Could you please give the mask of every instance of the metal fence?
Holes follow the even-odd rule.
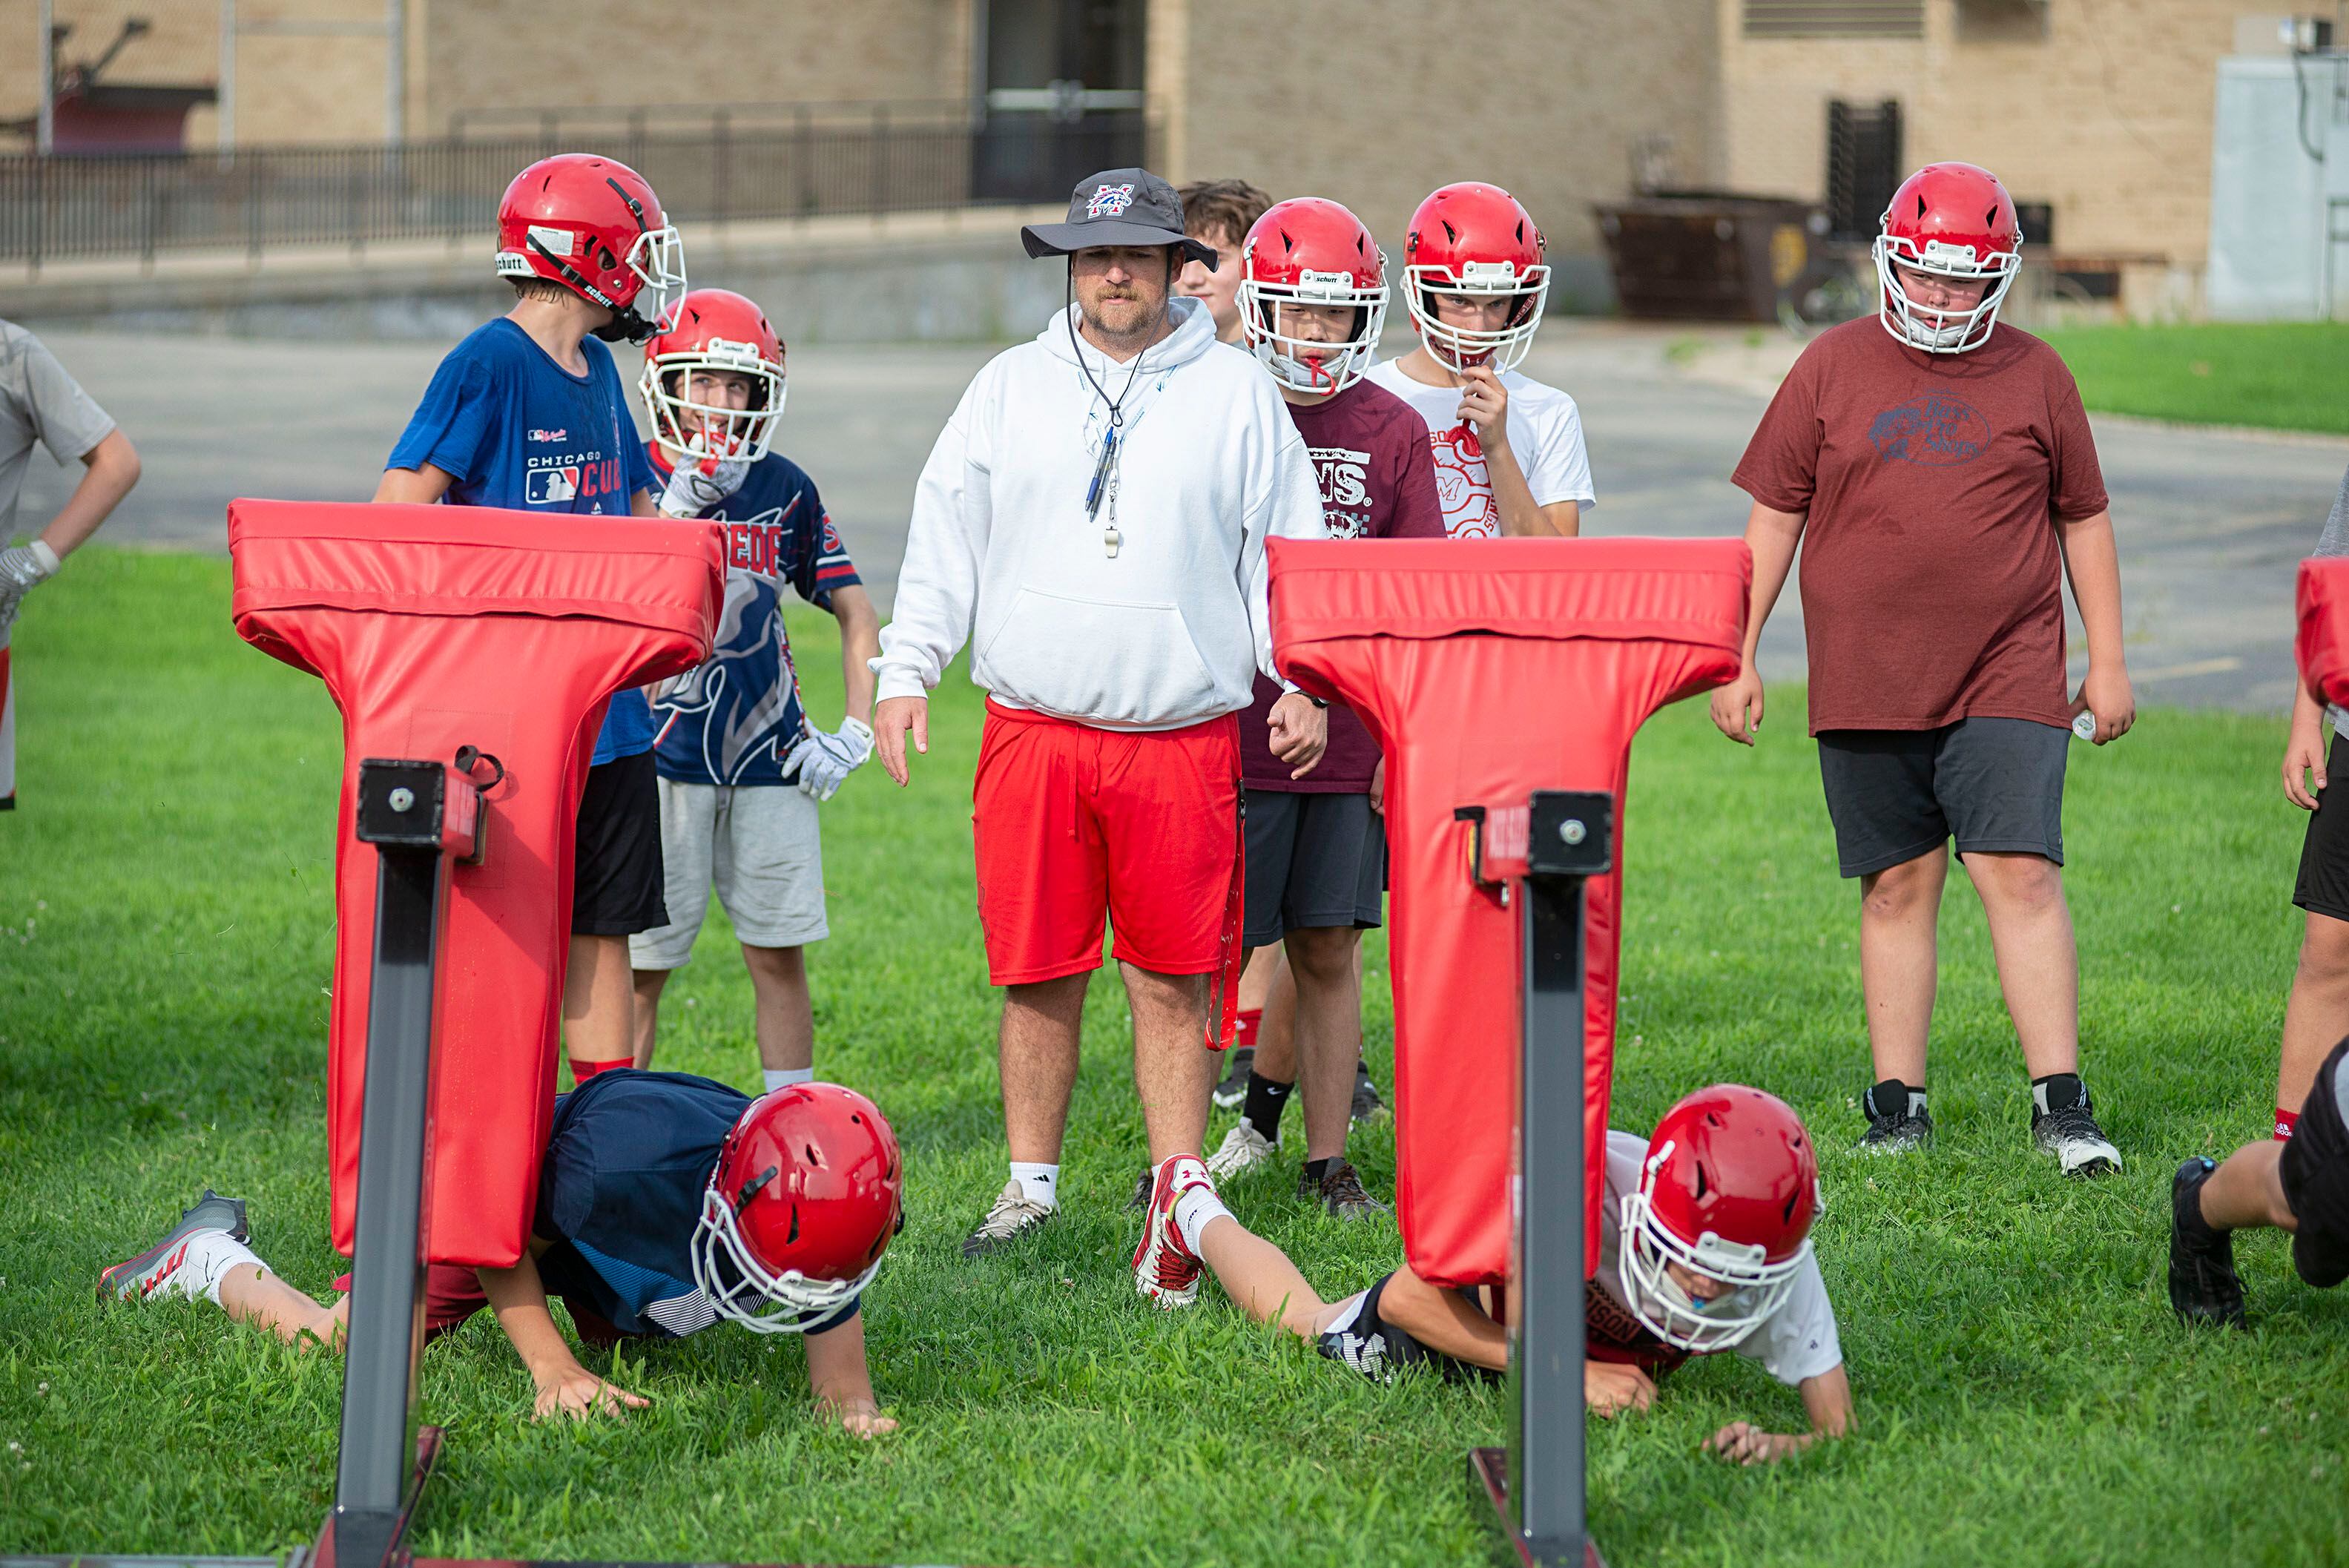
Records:
[[[1141,113],[1100,113],[1071,122],[1028,117],[905,119],[880,106],[854,122],[805,117],[794,125],[734,131],[722,123],[693,135],[660,135],[648,129],[573,148],[536,136],[455,139],[398,145],[90,157],[0,156],[0,263],[137,256],[187,250],[344,245],[444,238],[452,243],[492,229],[497,202],[516,171],[554,150],[596,150],[632,164],[654,184],[672,222],[703,222],[866,214],[1060,200],[1089,171],[1143,161],[1145,127]]]

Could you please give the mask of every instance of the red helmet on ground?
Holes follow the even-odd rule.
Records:
[[[650,416],[655,439],[675,460],[686,457],[740,457],[754,462],[766,456],[786,397],[785,349],[762,310],[745,295],[721,289],[698,289],[682,296],[664,326],[647,342],[639,389]],[[747,410],[738,410],[692,399],[689,378],[694,372],[729,372],[752,377],[755,387]]]
[[[895,1134],[872,1100],[838,1084],[809,1083],[780,1088],[753,1101],[729,1134],[711,1174],[691,1251],[696,1282],[720,1315],[761,1333],[802,1332],[854,1298],[874,1276],[885,1251],[902,1224],[902,1163]]]
[[[1514,367],[1527,353],[1543,313],[1549,279],[1543,236],[1522,204],[1498,186],[1468,181],[1442,187],[1424,200],[1412,217],[1406,245],[1406,304],[1414,325],[1436,359],[1456,372],[1472,364],[1485,363],[1497,372]],[[1448,326],[1434,318],[1433,293],[1456,294],[1480,299],[1504,298],[1512,303],[1503,326],[1492,331]]]
[[[495,271],[505,278],[546,278],[613,312],[615,320],[595,335],[607,341],[641,342],[663,323],[667,311],[686,287],[681,242],[647,181],[626,165],[595,155],[573,153],[545,158],[523,170],[509,186],[500,203]],[[639,306],[640,294],[648,286],[653,292],[649,311]]]
[[[1744,1339],[1775,1311],[1810,1253],[1809,1229],[1823,1207],[1815,1149],[1797,1114],[1775,1096],[1742,1085],[1716,1085],[1686,1096],[1665,1114],[1650,1141],[1638,1190],[1621,1200],[1619,1274],[1627,1302],[1646,1326],[1668,1342],[1694,1353],[1726,1349]],[[1698,1299],[1671,1277],[1670,1263],[1732,1288],[1710,1300]]]
[[[1990,338],[1998,310],[2019,271],[2023,236],[2013,200],[1996,176],[1968,162],[1944,162],[1926,165],[1901,182],[1880,222],[1880,231],[1872,251],[1880,287],[1879,320],[1895,339],[1932,353],[1962,353],[1979,346]],[[1968,311],[1934,312],[1913,304],[1895,273],[1895,263],[1954,279],[1989,281],[1979,303]]]
[[[1356,382],[1372,364],[1386,307],[1385,260],[1368,230],[1350,210],[1335,201],[1302,197],[1276,203],[1251,227],[1243,242],[1238,300],[1245,341],[1278,382],[1299,392],[1332,394]],[[1356,313],[1350,335],[1334,343],[1278,333],[1276,308],[1283,303],[1313,307],[1353,307]]]

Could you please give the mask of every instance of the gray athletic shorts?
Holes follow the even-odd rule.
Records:
[[[2064,780],[2070,729],[2033,720],[1976,717],[1931,730],[1827,730],[1817,735],[1821,771],[1843,877],[1862,877],[1922,856],[1953,839],[1960,856],[1974,851],[2030,853],[2063,864],[2061,824]]]
[[[705,918],[713,886],[741,943],[759,947],[798,947],[827,937],[818,805],[794,785],[718,786],[659,779],[660,838],[669,923],[630,937],[630,965],[644,971],[684,968]]]
[[[1276,945],[1288,930],[1342,927],[1371,930],[1381,924],[1385,855],[1384,818],[1371,810],[1367,793],[1305,793],[1252,789],[1246,790],[1247,882],[1243,944],[1251,948]]]

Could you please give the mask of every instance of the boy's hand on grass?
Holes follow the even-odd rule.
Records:
[[[1744,1465],[1773,1462],[1802,1450],[1807,1444],[1804,1438],[1795,1435],[1772,1433],[1741,1420],[1723,1428],[1702,1445],[1702,1451],[1713,1452],[1725,1460]]]
[[[578,1418],[603,1414],[624,1416],[626,1409],[647,1408],[651,1400],[621,1388],[575,1363],[534,1377],[537,1388],[534,1418],[544,1419],[558,1414]]]
[[[1727,685],[1715,689],[1711,696],[1711,713],[1714,723],[1727,738],[1750,746],[1754,744],[1764,714],[1764,701],[1762,681],[1757,671],[1750,662],[1744,665],[1737,677]]]
[[[867,1439],[895,1431],[899,1426],[895,1419],[883,1414],[875,1401],[869,1398],[852,1397],[837,1400],[820,1399],[817,1406],[819,1415],[833,1420],[852,1436]]]
[[[2093,743],[2100,747],[2127,732],[2133,726],[2136,712],[2132,687],[2125,669],[2106,669],[2092,664],[2071,707],[2072,717],[2087,710],[2096,717]]]
[[[1637,1366],[1592,1361],[1585,1362],[1586,1402],[1592,1413],[1609,1418],[1626,1410],[1643,1411],[1651,1408],[1657,1388],[1651,1378]]]

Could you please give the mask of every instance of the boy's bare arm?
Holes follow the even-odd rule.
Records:
[[[1827,1372],[1803,1379],[1799,1386],[1811,1429],[1800,1434],[1772,1433],[1745,1421],[1725,1426],[1703,1445],[1706,1449],[1733,1462],[1747,1464],[1772,1462],[1801,1451],[1821,1439],[1845,1436],[1854,1425],[1854,1409],[1847,1371],[1840,1363]]]
[[[2073,705],[2073,712],[2088,711],[2096,715],[2095,744],[2102,745],[2127,732],[2135,717],[2134,696],[2126,668],[2121,587],[2114,532],[2108,510],[2086,518],[2061,521],[2058,537],[2088,646],[2089,664],[2083,686]]]
[[[1807,521],[1807,514],[1781,512],[1754,502],[1744,534],[1753,558],[1753,583],[1739,676],[1729,685],[1715,689],[1710,703],[1713,720],[1727,738],[1751,746],[1764,713],[1764,691],[1754,659],[1760,635],[1782,590]]]
[[[454,482],[453,476],[428,462],[416,469],[388,469],[383,473],[373,499],[377,503],[430,504],[440,501]]]
[[[880,1413],[871,1383],[860,1310],[838,1327],[805,1336],[810,1383],[817,1410],[830,1416],[853,1435],[868,1438],[896,1430],[897,1421]]]
[[[880,655],[878,614],[866,591],[859,584],[833,590],[830,604],[840,629],[846,715],[870,724],[877,679],[869,662]]]
[[[505,1269],[480,1268],[476,1272],[494,1315],[532,1377],[536,1390],[533,1414],[542,1418],[558,1411],[574,1417],[646,1407],[649,1399],[622,1389],[581,1367],[551,1316],[535,1260],[527,1251],[516,1265]]]

